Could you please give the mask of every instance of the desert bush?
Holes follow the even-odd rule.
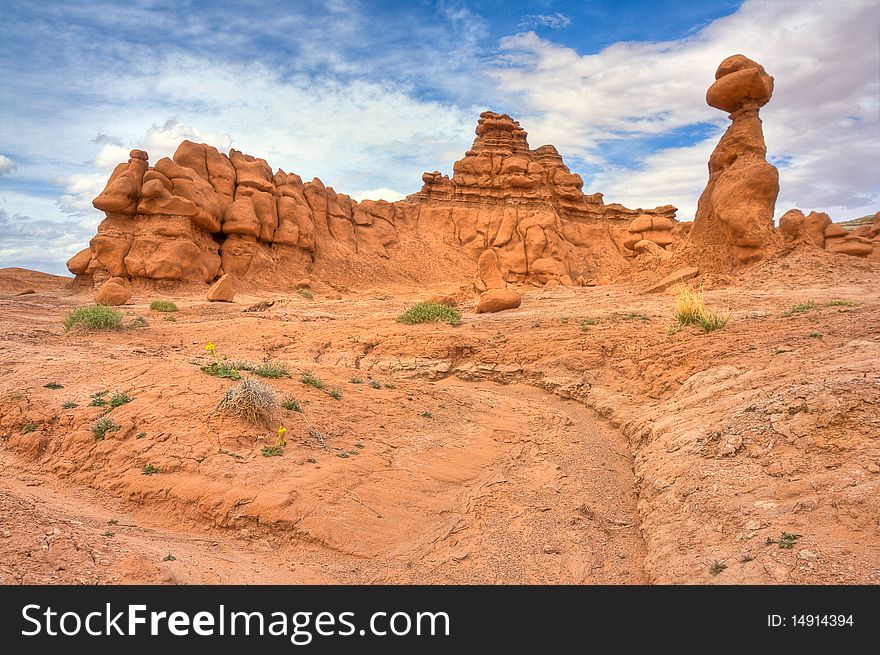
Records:
[[[791,316],[797,314],[804,313],[813,310],[818,309],[818,305],[812,300],[811,300],[796,304],[788,308],[783,314],[783,316]]]
[[[256,425],[265,425],[271,422],[277,412],[278,402],[276,394],[272,387],[260,381],[248,377],[228,389],[215,408],[216,412],[224,413]]]
[[[304,411],[300,403],[296,400],[291,398],[286,398],[281,404],[282,408],[289,411],[293,411],[301,413]]]
[[[175,322],[178,321],[176,317],[170,314],[165,314],[162,318],[162,320],[171,322]]]
[[[580,322],[580,328],[584,331],[588,331],[591,326],[594,326],[600,323],[600,319],[593,317],[589,317],[584,319]]]
[[[431,322],[445,322],[451,325],[457,325],[461,319],[461,314],[455,309],[444,304],[432,302],[421,302],[408,309],[398,317],[397,321],[407,324],[411,324]]]
[[[227,357],[218,354],[215,344],[210,342],[203,348],[215,359],[211,364],[199,367],[202,371],[215,377],[237,380],[241,379],[241,375],[236,367],[226,363]]]
[[[121,326],[123,315],[119,312],[109,307],[98,305],[81,307],[72,310],[65,319],[62,324],[65,331],[78,327],[88,330],[111,330],[120,328]]]
[[[150,309],[154,311],[163,312],[174,312],[178,311],[177,305],[173,302],[169,300],[155,300],[150,303]]]
[[[117,393],[112,396],[109,402],[110,408],[112,409],[131,402],[134,399],[126,393]]]
[[[341,399],[343,395],[342,391],[338,389],[332,389],[332,390],[328,392],[328,395],[333,398],[337,400]]]
[[[848,300],[841,300],[838,299],[827,302],[825,306],[832,307],[851,307],[858,306],[856,302]]]
[[[144,317],[140,316],[136,316],[128,323],[124,326],[131,329],[142,328],[148,327],[148,321]]]
[[[696,325],[706,332],[710,332],[724,327],[729,319],[729,312],[719,312],[706,307],[702,293],[688,286],[682,286],[676,294],[674,315],[678,326]]]
[[[77,407],[78,405],[79,404],[74,401],[66,401],[61,405],[62,409],[72,409]]]
[[[296,290],[297,294],[309,300],[313,300],[313,292],[310,290],[305,288],[301,288]]]
[[[159,472],[159,469],[150,463],[146,463],[142,469],[142,474],[147,476],[155,474]],[[165,558],[167,561],[170,555]]]
[[[92,433],[96,440],[102,440],[108,432],[115,432],[121,429],[119,425],[115,424],[113,420],[107,417],[102,417],[96,421],[92,428]]]
[[[307,370],[302,372],[300,379],[302,383],[308,386],[312,386],[319,389],[324,389],[325,383],[314,375],[311,371]]]
[[[259,363],[254,363],[243,361],[235,361],[230,366],[235,369],[248,371],[262,377],[277,379],[291,376],[287,366],[280,362],[271,360]]]
[[[350,383],[353,384],[362,384],[363,382],[364,381],[360,378],[356,376],[352,376],[350,379]]]
[[[107,401],[105,396],[109,393],[106,389],[92,394],[91,399],[89,405],[95,407],[102,407],[106,405]]]
[[[382,384],[380,381],[376,380],[371,380],[369,384],[372,388],[376,389],[380,389],[382,388]]]
[[[23,425],[21,431],[24,434],[31,433],[36,430],[36,425],[33,421],[29,421]]]

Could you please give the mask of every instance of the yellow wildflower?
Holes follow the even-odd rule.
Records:
[[[286,446],[286,440],[284,436],[287,430],[283,425],[278,428],[277,435],[278,435],[277,446]]]

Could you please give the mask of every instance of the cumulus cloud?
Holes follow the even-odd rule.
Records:
[[[351,194],[351,198],[359,202],[363,200],[385,200],[390,202],[394,202],[403,199],[407,196],[395,190],[385,187],[362,191]]]
[[[539,26],[547,27],[553,29],[563,29],[569,27],[572,22],[570,18],[558,12],[547,15],[543,14],[533,15],[524,15],[517,27],[527,29],[533,29]]]
[[[492,73],[504,94],[526,111],[523,120],[536,142],[556,143],[564,153],[580,157],[591,169],[584,172],[592,188],[605,192],[609,199],[630,204],[660,204],[676,199],[681,218],[692,218],[697,199],[707,179],[706,159],[728,119],[705,104],[705,91],[714,78],[714,70],[725,57],[740,52],[762,63],[777,80],[774,97],[762,113],[770,156],[781,162],[781,192],[777,206],[780,214],[792,206],[831,210],[836,219],[865,213],[880,200],[880,191],[875,173],[880,155],[880,119],[876,107],[878,94],[876,25],[880,19],[880,7],[870,0],[852,0],[843,12],[838,2],[826,0],[795,4],[750,0],[732,15],[718,19],[688,38],[666,42],[621,42],[586,56],[529,32],[502,39],[500,56],[492,63]],[[692,124],[716,125],[704,142],[688,147],[653,148],[649,140]],[[618,139],[645,139],[644,158],[628,166],[616,167],[603,156],[603,145]]]
[[[0,207],[0,265],[32,267],[36,264],[43,270],[59,274],[69,274],[64,263],[80,249],[77,244],[83,240],[87,241],[93,235],[94,226],[76,221],[64,221],[60,222],[36,218],[22,214],[11,214],[6,210]]]
[[[15,162],[11,159],[4,155],[0,154],[0,176],[8,174],[16,170],[17,166]]]

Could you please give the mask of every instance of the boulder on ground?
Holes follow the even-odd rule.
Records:
[[[223,274],[209,289],[206,296],[208,301],[213,302],[232,302],[235,295],[234,279],[228,274]]]
[[[458,304],[455,299],[451,294],[441,293],[436,293],[427,298],[427,302],[445,305],[450,307],[454,307]]]
[[[95,295],[95,301],[97,305],[114,306],[124,305],[131,298],[131,291],[126,287],[113,281],[106,281],[98,290]]]
[[[658,293],[667,289],[674,285],[695,277],[699,274],[699,269],[695,267],[687,267],[675,271],[647,289],[644,293]]]
[[[501,289],[490,289],[483,293],[481,295],[476,308],[476,313],[492,313],[505,310],[518,308],[521,304],[522,296],[518,293],[510,289],[503,288]]]

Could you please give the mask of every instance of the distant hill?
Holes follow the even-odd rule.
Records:
[[[30,289],[37,291],[45,291],[59,288],[70,282],[73,278],[34,271],[18,267],[0,268],[0,293],[15,293]]]
[[[859,227],[866,225],[873,225],[876,219],[876,214],[870,214],[844,222],[836,223],[849,231],[853,231]]]

